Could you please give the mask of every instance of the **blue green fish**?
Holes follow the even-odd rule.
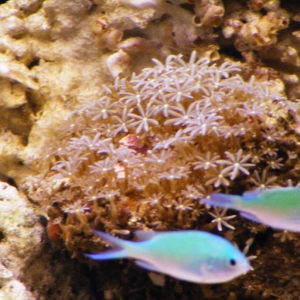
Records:
[[[179,279],[199,283],[217,283],[226,282],[249,271],[251,267],[246,257],[235,246],[225,239],[213,234],[201,231],[187,231],[165,232],[143,231],[134,232],[139,240],[138,242],[127,241],[114,237],[103,232],[96,231],[97,235],[114,248],[105,252],[94,254],[86,254],[87,257],[97,260],[129,258],[135,259],[137,265],[151,271],[163,273]]]
[[[300,187],[288,187],[286,188],[277,188],[265,190],[258,190],[246,192],[241,196],[217,193],[210,195],[210,199],[204,199],[205,203],[220,207],[228,208],[240,211],[242,216],[253,221],[265,224],[274,228],[296,232],[300,232]]]

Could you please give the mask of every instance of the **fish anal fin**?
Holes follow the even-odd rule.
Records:
[[[156,269],[157,268],[150,263],[145,261],[140,260],[136,260],[135,262],[136,266],[137,264],[138,266],[150,271],[156,272],[160,272],[160,271]]]
[[[246,212],[241,212],[240,215],[245,218],[255,222],[262,223],[263,223],[261,220],[254,215],[250,213]]]

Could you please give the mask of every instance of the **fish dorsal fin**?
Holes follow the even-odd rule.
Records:
[[[135,230],[135,235],[138,239],[140,241],[145,241],[150,240],[159,233],[155,232],[156,231],[147,231],[141,230],[137,230],[136,232]]]
[[[259,197],[263,195],[265,197],[274,197],[278,192],[282,192],[283,191],[284,193],[288,191],[300,191],[300,188],[298,187],[274,187],[276,188],[268,189],[260,189],[251,191],[247,191],[243,193],[243,196],[244,200],[251,200],[254,198]]]

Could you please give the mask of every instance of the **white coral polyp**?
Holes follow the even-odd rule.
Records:
[[[121,0],[120,2],[123,4],[131,6],[137,8],[144,8],[153,7],[157,7],[161,0]]]

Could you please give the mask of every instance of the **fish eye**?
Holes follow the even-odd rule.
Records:
[[[230,259],[229,261],[229,265],[232,266],[236,266],[237,263],[235,259]]]

